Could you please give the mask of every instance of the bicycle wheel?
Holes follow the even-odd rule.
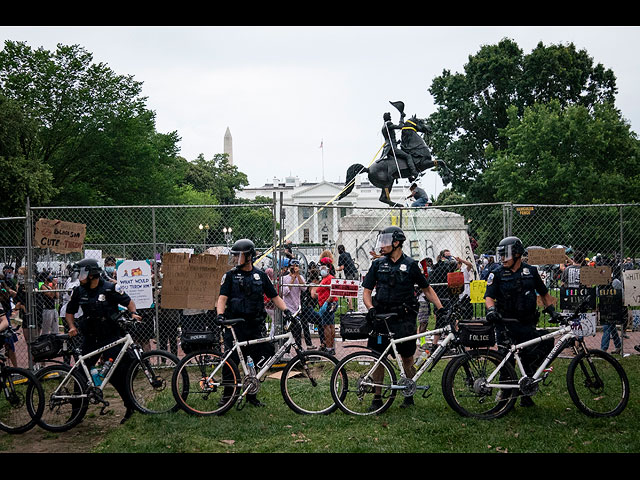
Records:
[[[375,372],[371,370],[380,357],[376,352],[362,351],[346,355],[333,371],[330,388],[332,397],[339,409],[347,414],[360,415],[366,415],[381,414],[389,408],[395,399],[396,390],[392,387],[396,386],[396,375],[394,369],[386,359],[382,359]],[[373,402],[376,395],[381,398]]]
[[[235,363],[230,359],[225,361],[218,355],[210,351],[196,351],[184,357],[175,368],[172,379],[172,390],[175,400],[182,409],[190,414],[203,416],[208,415],[221,415],[228,411],[236,401],[241,391],[241,381],[239,372]]]
[[[143,414],[157,414],[177,411],[179,407],[172,393],[171,386],[173,372],[179,361],[178,357],[168,352],[159,350],[142,353],[140,362],[135,361],[130,365],[127,376],[128,393],[135,408]]]
[[[76,370],[67,378],[72,367],[63,364],[46,366],[36,373],[36,377],[40,382],[44,390],[45,404],[43,412],[38,424],[43,429],[54,432],[61,432],[69,430],[81,422],[86,414],[89,405],[87,397],[78,398],[86,393],[87,379]]]
[[[518,389],[507,388],[503,389],[487,388],[484,384],[489,375],[494,372],[504,357],[493,350],[469,350],[465,355],[452,360],[445,370],[442,380],[442,389],[445,400],[454,411],[463,416],[484,419],[494,419],[506,415],[514,406],[517,399]],[[518,377],[512,365],[507,362],[502,366],[500,371],[492,383],[517,385]]]
[[[338,362],[337,358],[327,353],[319,351],[315,352],[302,352],[288,362],[281,374],[281,393],[287,405],[298,414],[329,414],[336,410],[337,406],[333,400],[330,389],[331,376]]]
[[[36,378],[29,370],[12,367],[3,367],[1,375],[2,387],[2,393],[0,397],[0,429],[11,434],[24,433],[35,426],[44,409],[44,393],[42,387]]]
[[[582,412],[591,417],[609,417],[618,415],[626,408],[629,398],[629,380],[621,364],[609,354],[600,350],[588,350],[575,357],[568,366],[566,379],[569,395],[574,403]]]

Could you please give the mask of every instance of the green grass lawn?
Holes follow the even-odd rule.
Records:
[[[182,412],[156,416],[135,415],[123,426],[108,434],[95,452],[195,453],[199,452],[222,453],[484,453],[640,453],[640,402],[638,394],[640,380],[640,357],[636,355],[621,359],[630,380],[631,397],[627,408],[620,416],[606,419],[592,419],[580,413],[570,400],[566,387],[565,376],[568,359],[555,361],[551,386],[543,387],[534,398],[537,406],[529,408],[517,407],[504,418],[490,421],[482,421],[461,417],[450,409],[441,394],[440,379],[444,361],[430,375],[433,394],[429,398],[416,397],[416,405],[410,409],[400,409],[401,398],[397,398],[391,408],[381,416],[355,417],[337,411],[327,416],[299,416],[289,409],[281,398],[278,381],[269,379],[264,382],[258,396],[268,407],[258,408],[248,405],[242,410],[233,409],[221,417],[195,417]]]

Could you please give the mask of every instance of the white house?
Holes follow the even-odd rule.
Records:
[[[337,197],[344,188],[344,183],[324,181],[316,182],[303,182],[296,176],[289,176],[282,180],[275,178],[271,182],[259,187],[249,187],[237,193],[237,197],[254,200],[258,195],[272,199],[275,193],[276,208],[279,213],[281,197],[285,217],[283,226],[285,236],[293,243],[335,243],[338,238],[339,219],[353,212],[355,208],[389,208],[379,201],[380,189],[370,184],[367,180],[356,177],[353,191],[343,199],[337,201]],[[404,198],[409,194],[408,185],[400,183],[391,191],[392,201],[409,206],[409,202]]]

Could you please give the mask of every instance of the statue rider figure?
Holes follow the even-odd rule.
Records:
[[[391,120],[391,116],[389,112],[384,113],[383,118],[384,122],[382,130],[382,134],[386,143],[385,148],[387,161],[393,163],[391,164],[395,167],[391,170],[397,172],[392,175],[400,177],[400,172],[398,172],[398,166],[395,160],[402,159],[406,162],[410,172],[409,180],[412,181],[419,175],[414,163],[413,157],[399,148],[394,130],[402,129],[404,125],[404,120],[405,114],[401,109],[401,115],[399,125],[394,125]],[[384,153],[381,158],[385,158]]]

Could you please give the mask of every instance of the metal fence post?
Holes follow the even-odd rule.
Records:
[[[156,344],[159,345],[159,307],[158,303],[159,291],[159,282],[157,246],[156,227],[156,211],[154,206],[151,206],[152,230],[153,252],[154,278],[154,283],[153,294],[155,310],[154,332],[156,337]]]
[[[22,327],[24,332],[26,331],[24,323],[26,322],[29,333],[28,338],[25,335],[25,341],[31,340],[32,334],[33,336],[36,330],[34,312],[36,311],[34,303],[35,299],[34,291],[33,270],[34,265],[33,256],[33,244],[32,246],[33,232],[32,223],[33,221],[29,197],[27,197],[26,202],[25,238],[27,253],[27,276],[25,286],[27,302],[27,306],[25,316]],[[28,353],[28,361],[29,369],[33,369],[33,361],[30,349],[27,349]]]

